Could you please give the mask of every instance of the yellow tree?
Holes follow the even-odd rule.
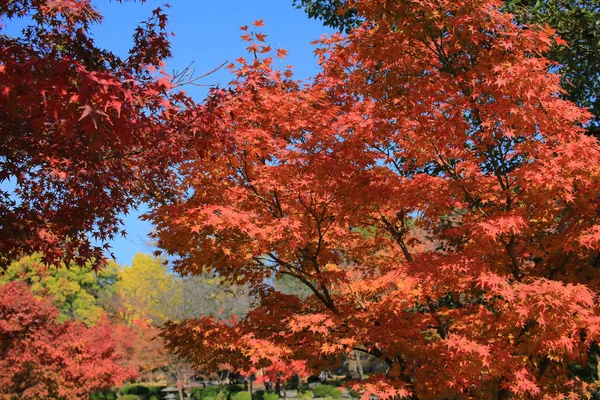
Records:
[[[123,318],[129,322],[139,321],[151,324],[160,325],[171,318],[169,309],[178,309],[181,301],[181,285],[179,280],[168,272],[167,268],[162,259],[153,257],[148,254],[137,253],[134,258],[131,266],[127,266],[119,270],[119,277],[115,285],[115,295],[119,310]]]

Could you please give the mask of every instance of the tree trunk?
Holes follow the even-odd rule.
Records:
[[[363,380],[364,376],[363,369],[360,357],[360,351],[356,350],[349,354],[347,359],[348,365],[348,371],[347,378],[354,380]]]
[[[362,381],[364,378],[364,374],[362,362],[361,357],[361,352],[357,350],[354,350],[355,357],[356,361],[358,376],[359,374],[359,379]]]

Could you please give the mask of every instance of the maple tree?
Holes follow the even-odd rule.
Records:
[[[133,46],[126,60],[95,45],[89,28],[101,21],[101,16],[91,2],[82,0],[57,1],[19,0],[0,3],[0,78],[2,85],[0,96],[0,183],[4,183],[0,191],[0,263],[4,266],[25,254],[40,252],[46,264],[93,262],[96,267],[106,263],[104,251],[109,249],[107,242],[119,234],[125,234],[120,216],[138,203],[141,198],[152,194],[159,182],[170,177],[170,165],[176,161],[182,145],[194,125],[183,109],[193,109],[194,105],[184,93],[175,89],[179,79],[163,73],[164,61],[170,54],[166,13],[160,8],[155,9],[149,19],[138,26],[133,35]],[[18,18],[26,25],[20,35],[13,35],[7,27]]]
[[[99,324],[93,330],[75,322],[57,323],[58,311],[49,301],[36,299],[31,293],[27,285],[22,282],[12,282],[0,285],[0,399],[81,399],[98,390],[115,386],[135,377],[135,371],[120,364],[126,357],[127,346],[118,346],[115,338],[123,332],[124,327],[116,327],[107,323]]]
[[[172,350],[201,366],[225,363],[247,369],[305,360],[308,369],[318,371],[356,349],[386,362],[387,370],[360,383],[366,399],[371,393],[384,398],[586,398],[597,385],[572,371],[584,364],[600,333],[598,301],[600,257],[600,145],[581,128],[592,115],[561,97],[560,78],[543,54],[555,43],[564,44],[548,26],[518,26],[496,0],[358,0],[353,3],[363,25],[346,35],[336,34],[319,40],[318,54],[322,70],[309,85],[292,79],[291,69],[275,70],[270,48],[257,28],[242,27],[252,59],[240,58],[231,68],[236,77],[228,89],[213,89],[209,99],[214,135],[208,148],[191,149],[168,198],[156,198],[150,215],[158,245],[179,258],[174,269],[191,275],[212,272],[232,283],[250,285],[253,307],[244,317],[222,321],[206,317],[168,324],[164,336]],[[310,297],[278,291],[271,282],[286,274],[309,288]]]

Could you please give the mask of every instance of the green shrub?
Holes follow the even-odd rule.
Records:
[[[200,400],[203,398],[201,397],[203,388],[193,387],[191,390],[191,398],[194,400]]]
[[[252,400],[264,400],[265,391],[263,390],[254,390],[252,394]]]
[[[126,386],[122,389],[122,393],[125,394],[140,395],[142,396],[149,395],[151,392],[149,388],[141,385],[135,385],[133,386]]]
[[[313,398],[314,396],[313,392],[310,390],[306,391],[300,392],[298,394],[298,399],[303,400],[308,400]]]
[[[279,395],[276,393],[269,393],[267,392],[263,394],[263,400],[277,400],[279,399]],[[300,398],[300,394],[299,393],[298,398]]]
[[[112,390],[110,391],[100,391],[95,393],[91,395],[90,400],[115,400],[116,397],[114,392]]]
[[[210,386],[208,387],[202,388],[200,389],[201,393],[201,399],[206,399],[204,398],[211,397],[216,398],[219,392],[217,388],[215,387]]]
[[[227,400],[227,394],[223,392],[219,392],[215,397],[216,400]]]
[[[147,386],[147,387],[149,390],[149,394],[158,396],[159,400],[161,396],[161,390],[165,388],[167,386]]]
[[[323,397],[321,398],[331,397],[335,399],[338,399],[342,397],[342,392],[338,389],[331,385],[321,384],[322,385],[318,385],[313,389],[314,391],[314,395],[317,397]]]
[[[208,397],[204,397],[203,400],[216,400],[216,398],[211,396],[206,396]]]
[[[209,397],[213,400],[217,397],[218,391],[219,390],[215,387],[210,386],[206,387],[193,387],[192,390],[192,398],[195,400],[204,400]]]
[[[131,394],[125,394],[118,399],[123,400],[139,400],[139,397],[135,395]]]
[[[231,395],[231,400],[252,400],[251,398],[251,394],[248,392],[244,391],[240,391],[236,393]]]
[[[227,394],[232,395],[238,392],[244,391],[243,390],[243,389],[240,385],[232,384],[231,385],[227,385],[224,391]]]

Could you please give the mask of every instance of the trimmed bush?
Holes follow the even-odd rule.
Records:
[[[160,399],[161,390],[167,387],[165,386],[147,386],[147,387],[149,390],[149,394],[154,395],[155,395]]]
[[[243,391],[243,389],[240,385],[234,384],[230,384],[232,385],[227,385],[227,386],[224,391],[225,393],[231,395],[232,397],[235,393]]]
[[[203,400],[216,400],[216,398],[211,396],[206,396],[208,397],[204,397]]]
[[[216,398],[219,392],[217,388],[215,387],[210,386],[208,387],[202,388],[200,389],[201,393],[201,398],[211,397]]]
[[[322,385],[318,385],[313,389],[315,397],[319,397],[324,398],[330,397],[336,399],[342,398],[342,394],[341,390],[340,390],[335,387],[331,385],[321,384]]]
[[[310,390],[302,392],[300,392],[298,394],[298,399],[302,400],[306,400],[313,399],[314,397],[314,395],[312,391]]]
[[[215,397],[216,400],[227,400],[227,394],[223,392],[219,392]]]
[[[115,400],[116,397],[114,392],[112,390],[110,391],[100,391],[91,395],[90,400]]]
[[[127,394],[122,396],[118,399],[123,400],[139,400],[139,397],[135,395],[131,394]]]
[[[277,400],[279,399],[279,395],[276,393],[269,393],[267,392],[263,394],[263,400]],[[299,396],[298,396],[299,398],[301,397]]]
[[[193,387],[192,390],[192,398],[195,400],[204,400],[209,397],[213,400],[217,397],[218,391],[219,390],[215,387],[209,386],[204,388],[200,387]]]
[[[122,393],[125,394],[129,394],[141,396],[149,395],[152,391],[147,387],[140,385],[134,385],[132,386],[126,386],[122,389]]]
[[[231,400],[251,400],[251,395],[249,392],[243,391],[241,391],[231,395]]]
[[[263,390],[254,390],[252,394],[252,400],[264,400],[265,391]]]

